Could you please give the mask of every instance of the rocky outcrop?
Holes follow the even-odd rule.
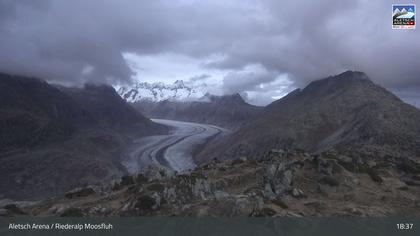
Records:
[[[272,150],[257,160],[253,158],[243,158],[232,161],[212,161],[188,173],[176,173],[161,166],[153,166],[137,176],[125,177],[111,186],[103,186],[93,193],[79,195],[75,198],[60,197],[30,204],[19,204],[19,202],[9,202],[26,214],[44,216],[62,215],[103,216],[151,216],[155,215],[176,216],[290,216],[294,217],[305,216],[385,216],[400,215],[419,216],[420,204],[419,172],[420,164],[415,162],[403,163],[399,159],[374,162],[356,159],[331,151],[313,155],[300,150]],[[16,215],[21,214],[8,211],[8,214]]]

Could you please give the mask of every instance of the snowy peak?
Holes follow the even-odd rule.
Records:
[[[171,101],[181,101],[198,100],[206,94],[207,86],[206,84],[201,84],[198,86],[185,82],[181,80],[177,80],[172,84],[166,84],[161,82],[155,83],[143,82],[139,82],[130,87],[121,87],[117,90],[119,95],[123,98],[128,102],[148,101],[157,102],[168,100]]]

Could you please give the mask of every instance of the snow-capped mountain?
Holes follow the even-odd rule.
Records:
[[[117,88],[118,94],[128,102],[147,101],[159,102],[164,100],[177,101],[184,101],[197,100],[203,97],[207,92],[207,85],[203,83],[199,85],[195,85],[190,83],[185,83],[181,80],[177,80],[172,84],[166,84],[161,82],[155,83],[143,82],[139,82],[130,87],[123,87]]]

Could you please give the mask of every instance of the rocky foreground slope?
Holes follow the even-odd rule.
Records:
[[[353,216],[420,216],[420,162],[415,160],[386,158],[381,161],[374,161],[368,158],[353,158],[330,151],[315,156],[302,151],[273,150],[258,160],[242,158],[237,160],[220,162],[215,160],[189,173],[178,174],[161,167],[154,166],[144,173],[137,176],[124,176],[120,182],[111,185],[99,187],[92,186],[73,190],[63,196],[36,202],[15,202],[4,200],[0,203],[0,215],[7,216],[29,215],[34,216],[206,216]]]

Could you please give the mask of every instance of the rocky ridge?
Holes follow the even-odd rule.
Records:
[[[317,155],[312,155],[301,150],[272,150],[258,160],[251,158],[242,158],[231,161],[222,161],[215,160],[189,173],[179,174],[159,166],[152,166],[147,171],[136,176],[125,176],[119,182],[105,186],[92,186],[73,190],[63,196],[36,202],[13,202],[2,201],[0,214],[4,216],[29,215],[38,216],[213,216],[289,216],[293,217],[310,216],[390,216],[401,215],[420,216],[420,162],[408,159],[388,159],[378,162],[345,156],[333,151],[324,152]]]

